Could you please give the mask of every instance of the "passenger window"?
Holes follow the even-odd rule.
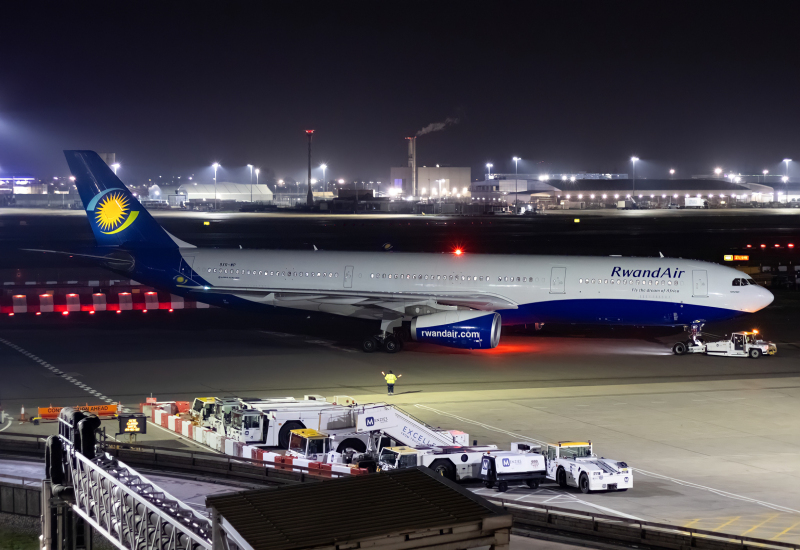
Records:
[[[619,279],[616,281],[616,285],[617,283],[618,285],[622,283],[621,282]]]
[[[208,268],[208,273],[211,273],[212,269],[211,271],[211,268]]]
[[[522,278],[518,277],[516,279],[517,282],[520,282],[520,279]]]
[[[591,282],[593,285],[595,283],[595,279],[592,279]]]
[[[608,279],[604,280],[604,284],[608,284],[608,280],[606,280]]]
[[[337,279],[338,277],[338,273],[337,271],[334,275]]]
[[[328,277],[332,277],[334,275],[332,274],[334,273],[330,272],[328,273]]]

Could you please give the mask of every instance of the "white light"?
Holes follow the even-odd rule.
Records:
[[[697,197],[700,198],[701,198],[701,194],[697,194]]]
[[[338,182],[340,184],[344,184],[345,182],[345,180],[343,179],[339,179]]]
[[[634,156],[635,157],[631,157],[631,161],[635,163],[635,162],[639,160],[639,158]]]
[[[570,199],[571,195],[569,194],[567,194],[566,197],[568,199]]]
[[[678,198],[678,194],[674,194],[673,197],[674,198]]]
[[[312,184],[316,184],[317,182],[318,181],[314,178],[312,178],[311,181]]]
[[[714,172],[716,175],[720,175],[722,171],[722,169],[718,167],[719,168],[715,168]]]
[[[466,194],[467,193],[467,189],[465,186],[462,191],[463,194]]]
[[[782,182],[784,183],[788,182],[788,178],[789,179],[787,176],[783,176],[782,178]]]
[[[427,190],[426,188],[422,188],[421,190],[421,194],[426,194]]]
[[[708,196],[709,198],[713,198],[713,194],[709,194]]]
[[[487,163],[486,166],[488,168],[492,168],[493,166],[493,164],[491,163]]]
[[[246,165],[248,168],[252,168],[253,166],[252,164],[248,164]]]
[[[607,197],[606,193],[605,195],[604,193],[602,196],[603,199],[606,199]]]
[[[631,198],[631,196],[632,195],[628,194],[627,193],[626,198],[630,199],[628,198]]]
[[[74,176],[70,176],[69,179],[74,182],[77,179]]]
[[[617,195],[616,193],[614,196],[615,199],[618,199],[619,197],[618,193]]]
[[[255,174],[258,175],[260,174],[260,169],[256,168],[255,170]]]
[[[327,169],[327,165],[325,164],[323,164],[319,167],[324,170]]]
[[[595,197],[594,193],[593,195],[592,193],[590,196],[591,199],[594,199]]]
[[[578,196],[579,199],[582,199],[583,197],[582,193],[581,195],[580,193]]]
[[[674,169],[670,169],[669,173],[671,174],[669,175],[673,175],[675,174],[675,170]]]
[[[689,198],[689,196],[691,195],[687,194],[686,193],[685,198]]]
[[[770,171],[766,169],[764,170],[763,171],[763,175],[766,176],[769,172]]]
[[[280,179],[279,181],[278,179],[278,184],[282,185],[284,184],[284,180]]]
[[[573,182],[577,181],[576,180],[576,178],[577,177],[574,176],[570,177],[570,181]]]
[[[219,163],[216,163],[216,162],[212,164],[212,168],[216,169],[215,170],[219,168]]]
[[[642,198],[644,196],[641,194],[639,194],[639,198]]]
[[[561,181],[565,181],[567,180],[567,176],[565,175],[563,175],[561,179],[563,180]]]
[[[522,160],[520,158],[515,156],[512,160],[516,162],[519,162],[517,161]]]

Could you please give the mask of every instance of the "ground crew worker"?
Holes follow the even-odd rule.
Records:
[[[398,378],[403,375],[395,375],[391,369],[388,374],[382,371],[382,375],[384,375],[387,383],[388,395],[394,395],[394,386]]]

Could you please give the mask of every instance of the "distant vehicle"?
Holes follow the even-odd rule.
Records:
[[[624,200],[622,201],[617,201],[617,209],[638,209],[638,205],[634,202],[630,200]]]
[[[65,155],[82,200],[98,248],[84,255],[63,251],[57,253],[94,260],[114,272],[174,295],[221,307],[247,312],[305,310],[374,321],[374,331],[360,341],[366,353],[382,348],[391,354],[400,350],[404,339],[462,349],[478,350],[495,348],[500,342],[502,325],[545,323],[577,323],[646,326],[684,326],[696,320],[719,321],[762,309],[774,300],[771,292],[755,285],[730,295],[726,290],[740,273],[732,268],[701,261],[667,258],[586,257],[565,255],[542,256],[465,254],[459,247],[450,254],[296,250],[251,250],[195,247],[163,229],[98,154],[92,151],[65,151]]]
[[[697,197],[686,197],[685,200],[685,208],[707,208],[708,204],[704,199]]]
[[[674,203],[671,203],[664,208],[669,209],[679,209],[682,207],[678,204]]]
[[[760,339],[757,331],[732,332],[730,339],[707,343],[699,341],[679,342],[673,346],[673,354],[682,355],[689,353],[702,353],[708,355],[735,357],[748,357],[757,359],[764,355],[775,355],[778,351],[774,343]]]
[[[546,479],[545,457],[538,452],[538,445],[535,452],[527,452],[532,448],[526,443],[511,443],[512,451],[494,451],[483,454],[479,476],[487,488],[492,488],[497,483],[499,492],[507,491],[510,482],[524,482],[529,488],[534,489],[538,488],[541,481]]]

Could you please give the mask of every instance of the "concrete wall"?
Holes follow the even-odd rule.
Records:
[[[435,167],[418,167],[417,185],[420,196],[433,196],[432,192],[433,188],[437,190],[437,197],[440,185],[437,180],[444,180],[441,184],[441,190],[454,194],[464,194],[464,187],[469,191],[471,183],[471,168],[467,167],[441,167],[439,168]],[[421,192],[425,188],[425,193]]]

